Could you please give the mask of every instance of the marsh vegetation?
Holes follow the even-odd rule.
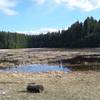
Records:
[[[82,49],[57,49],[55,48],[51,49],[45,48],[43,49],[39,48],[37,49],[15,49],[7,50],[9,49],[3,50],[5,49],[0,50],[0,66],[1,68],[16,67],[14,66],[21,67],[17,65],[19,65],[38,64],[51,64],[55,65],[58,64],[59,66],[60,61],[66,66],[70,68],[74,68],[75,70],[68,73],[64,73],[63,71],[53,71],[47,72],[41,73],[43,72],[35,73],[22,73],[18,72],[16,73],[0,72],[0,100],[34,100],[32,99],[39,100],[47,100],[45,99],[52,100],[80,100],[78,99],[85,100],[99,100],[100,98],[100,81],[99,62],[100,48]],[[38,94],[28,93],[26,92],[26,88],[29,83],[33,83],[40,84],[44,86],[44,90],[43,92]],[[87,65],[89,65],[89,69],[87,71]],[[96,65],[98,66],[93,66]],[[96,57],[96,61],[95,59]]]

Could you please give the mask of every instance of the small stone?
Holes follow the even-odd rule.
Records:
[[[44,89],[43,85],[37,85],[33,83],[29,83],[27,86],[27,92],[34,93],[41,93]]]

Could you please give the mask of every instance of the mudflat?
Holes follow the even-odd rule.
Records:
[[[1,68],[10,67],[14,67],[19,65],[34,64],[45,64],[49,63],[56,62],[62,59],[66,60],[74,57],[80,55],[87,55],[87,54],[91,55],[96,54],[96,55],[100,55],[100,48],[82,49],[65,49],[51,48],[53,49],[45,48],[32,48],[30,49],[0,49],[0,66]]]

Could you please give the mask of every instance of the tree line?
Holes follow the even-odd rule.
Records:
[[[0,34],[0,48],[6,49],[7,47],[8,49],[15,48],[41,48],[45,47],[50,48],[85,48],[96,47],[100,47],[100,20],[97,20],[92,17],[87,17],[84,22],[80,22],[78,21],[73,24],[66,30],[64,30],[56,32],[50,32],[52,33],[48,32],[47,34],[42,34],[42,33],[39,35],[29,35],[16,33],[8,32],[1,31]]]

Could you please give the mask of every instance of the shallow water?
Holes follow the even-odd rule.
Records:
[[[55,65],[41,64],[33,64],[31,65],[21,66],[4,69],[1,69],[0,71],[3,72],[1,71],[6,72],[24,72],[29,73],[42,72],[56,71],[58,71],[69,72],[70,70],[70,69],[61,65]]]

